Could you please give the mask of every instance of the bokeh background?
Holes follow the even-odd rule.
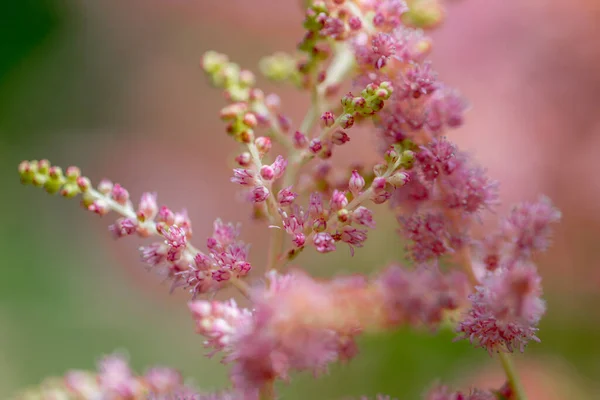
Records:
[[[111,216],[100,219],[81,210],[75,200],[68,201],[19,184],[16,168],[20,160],[46,158],[59,165],[79,165],[94,181],[106,175],[125,185],[135,197],[147,190],[158,190],[161,203],[190,211],[198,244],[209,234],[214,217],[247,222],[250,210],[236,201],[236,187],[228,182],[234,148],[216,115],[224,103],[219,92],[208,85],[198,65],[204,50],[221,50],[243,65],[255,69],[261,56],[279,50],[292,51],[300,36],[302,15],[296,0],[158,0],[130,1],[22,0],[1,2],[0,13],[0,171],[2,213],[0,227],[0,398],[5,399],[17,390],[72,368],[93,369],[97,358],[116,349],[126,351],[137,371],[156,363],[177,367],[204,389],[226,386],[226,368],[207,358],[185,307],[186,294],[169,295],[167,287],[138,264],[135,239],[114,242],[106,232]],[[553,198],[564,214],[551,251],[539,259],[550,309],[539,331],[543,343],[530,346],[525,356],[516,357],[532,399],[600,399],[600,251],[600,179],[598,175],[600,143],[600,3],[596,0],[540,0],[491,2],[464,0],[447,2],[448,18],[435,37],[434,64],[444,80],[461,90],[473,105],[463,128],[451,133],[451,138],[476,155],[493,177],[502,181],[502,211],[519,199],[533,200],[542,192]],[[464,388],[475,381],[496,386],[502,379],[496,361],[465,343],[452,343],[453,333],[434,335],[405,331],[361,340],[361,355],[351,365],[336,367],[323,380],[301,375],[281,389],[285,399],[331,399],[385,391],[402,399],[416,399],[426,386],[438,378]],[[353,259],[343,251],[316,258],[304,253],[298,261],[322,277],[357,270],[372,271],[402,257],[394,226],[383,224]],[[253,242],[252,259],[258,270],[265,256],[266,227],[248,221],[242,233]],[[284,105],[297,125],[302,117],[308,97],[281,87]],[[373,139],[367,131],[352,140],[344,159],[373,156],[364,150]]]

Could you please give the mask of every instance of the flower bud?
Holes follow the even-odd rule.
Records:
[[[270,193],[268,189],[264,186],[260,185],[262,186],[257,186],[253,189],[251,193],[252,197],[251,198],[253,202],[257,203],[264,202],[268,197]]]
[[[342,145],[350,141],[350,138],[344,131],[340,130],[336,130],[332,135],[332,142],[337,145]]]
[[[356,196],[363,189],[365,185],[365,181],[363,177],[359,174],[357,170],[353,170],[349,182],[348,186],[351,193]]]
[[[334,190],[334,191],[331,197],[330,204],[331,209],[335,211],[345,208],[348,204],[348,200],[345,193],[337,190]]]
[[[256,138],[255,143],[255,144],[260,154],[263,155],[269,152],[272,146],[271,140],[270,138],[265,136],[263,136]]]
[[[309,147],[310,151],[315,154],[317,154],[322,148],[323,147],[321,141],[318,139],[314,139],[310,141]]]
[[[269,181],[273,180],[275,173],[272,167],[268,165],[263,165],[265,166],[262,166],[260,171],[260,175],[264,180]]]
[[[335,117],[333,113],[329,111],[327,111],[322,114],[320,118],[321,126],[324,127],[330,127],[334,124],[335,120]]]
[[[410,175],[405,172],[403,172],[399,171],[389,177],[387,181],[395,187],[399,187],[403,186],[410,181]]]

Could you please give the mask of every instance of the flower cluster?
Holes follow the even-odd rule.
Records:
[[[192,386],[185,384],[180,373],[173,369],[159,366],[148,369],[143,375],[137,376],[131,369],[126,358],[119,353],[103,357],[98,363],[98,369],[96,373],[80,370],[74,370],[67,372],[62,378],[49,378],[37,388],[24,391],[15,397],[15,400],[42,399],[104,399],[108,400],[127,399],[179,400],[232,400],[239,398],[233,393],[202,393],[197,391]]]
[[[293,373],[307,371],[320,376],[332,363],[352,361],[358,351],[357,336],[404,327],[433,331],[452,325],[462,338],[492,354],[498,353],[507,371],[507,384],[497,391],[474,389],[468,392],[454,392],[438,384],[423,397],[427,400],[525,399],[506,354],[538,340],[538,324],[545,310],[540,277],[532,256],[548,247],[552,226],[561,215],[547,198],[515,206],[493,231],[477,237],[474,227],[498,204],[498,184],[467,154],[446,138],[450,130],[463,124],[466,104],[457,91],[443,84],[427,59],[432,43],[423,30],[437,26],[444,15],[438,0],[321,0],[305,2],[304,33],[295,55],[279,52],[260,61],[261,72],[272,81],[291,83],[310,94],[311,106],[299,124],[284,114],[280,97],[257,88],[254,74],[215,52],[206,52],[201,64],[212,84],[222,90],[226,103],[219,114],[227,133],[239,145],[230,181],[239,185],[256,221],[266,221],[270,239],[264,278],[250,280],[249,246],[239,240],[240,226],[216,220],[203,252],[191,244],[192,225],[186,211],[175,212],[158,204],[156,193],[144,193],[136,207],[125,187],[104,179],[95,186],[74,166],[63,171],[46,160],[22,162],[18,168],[22,181],[69,198],[81,195],[83,208],[102,216],[114,211],[121,216],[108,227],[115,239],[133,235],[157,240],[140,248],[142,262],[191,294],[189,309],[210,356],[219,354],[230,367],[231,391],[203,396],[186,387],[174,370],[155,368],[136,378],[122,358],[114,355],[103,360],[97,374],[75,372],[40,389],[87,399],[210,399],[269,400],[277,398],[274,386],[277,381],[289,382]],[[383,205],[399,223],[399,235],[406,248],[408,267],[395,263],[379,272],[317,280],[301,269],[285,270],[288,263],[308,247],[325,254],[347,244],[352,254],[368,240],[368,230],[377,228],[372,208]],[[380,157],[372,166],[359,159],[347,168],[330,163],[336,148],[350,142],[359,124],[374,138]],[[249,308],[240,308],[234,300],[218,301],[201,297],[228,285],[236,287],[249,300]],[[377,400],[391,400],[390,396],[378,395]],[[349,93],[341,91],[350,82]]]

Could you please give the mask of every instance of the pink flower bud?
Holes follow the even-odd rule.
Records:
[[[164,206],[162,206],[159,210],[156,220],[157,222],[167,224],[165,225],[170,226],[174,224],[175,219],[175,215],[168,207]]]
[[[242,185],[249,185],[253,183],[254,183],[254,172],[248,169],[233,169],[234,175],[231,179],[231,182],[236,183]]]
[[[156,215],[158,211],[157,198],[157,193],[143,193],[138,207],[137,216],[138,219],[143,222],[144,221],[153,219]]]
[[[248,167],[252,162],[252,158],[250,153],[248,152],[243,152],[235,158],[235,161],[242,167]]]
[[[334,240],[330,234],[325,232],[320,232],[315,235],[313,239],[313,243],[317,251],[321,253],[326,253],[330,252],[335,251],[336,248]]]
[[[359,17],[355,16],[353,16],[349,18],[348,23],[351,30],[360,30],[362,27],[362,23]]]
[[[265,165],[261,167],[260,174],[261,178],[267,181],[272,181],[275,175],[274,169],[271,166]]]
[[[373,181],[371,186],[374,192],[380,192],[384,190],[385,190],[387,181],[386,182],[386,178],[382,177],[376,177]]]
[[[265,154],[268,153],[272,146],[271,140],[269,137],[263,136],[261,137],[256,138],[255,143],[256,146],[258,150],[261,154]]]
[[[264,186],[256,186],[252,191],[251,193],[253,202],[257,203],[265,201],[268,197],[270,193],[268,189]]]
[[[398,187],[404,186],[406,184],[410,181],[410,175],[405,172],[395,172],[392,176],[389,177],[387,181],[392,185],[397,188]]]
[[[91,211],[101,216],[106,215],[110,210],[110,208],[108,204],[103,200],[99,199],[92,202],[87,208]]]
[[[91,186],[91,182],[90,182],[89,178],[81,176],[77,178],[77,185],[79,188],[81,192],[85,192],[89,190]]]
[[[344,131],[340,130],[336,130],[332,135],[332,142],[337,145],[342,145],[350,141],[350,138]]]
[[[273,168],[274,174],[274,178],[277,179],[281,178],[283,175],[287,166],[287,161],[283,156],[279,155],[280,156],[277,156],[274,162],[271,166]]]
[[[363,225],[373,229],[376,227],[375,221],[373,219],[372,212],[364,206],[360,206],[354,210],[352,215],[353,221],[361,225]]]
[[[359,174],[357,170],[353,170],[352,173],[351,177],[349,181],[348,187],[351,193],[356,196],[357,195],[361,192],[365,185],[365,181],[363,177]]]
[[[310,151],[315,154],[317,154],[322,148],[323,147],[321,141],[318,139],[314,139],[310,141],[309,147]]]
[[[327,111],[322,114],[320,118],[322,128],[323,127],[330,127],[334,124],[335,120],[335,117],[333,113],[329,111]]]
[[[251,128],[253,128],[257,126],[258,125],[258,121],[256,116],[252,113],[246,113],[243,118],[243,123],[247,126]]]
[[[118,203],[122,205],[126,205],[129,199],[129,195],[128,191],[119,184],[115,184],[112,189],[111,194],[112,199],[116,201]]]
[[[109,226],[109,230],[112,234],[114,238],[119,238],[134,234],[137,228],[137,222],[129,218],[120,218],[113,224]]]
[[[325,219],[323,218],[318,218],[313,221],[313,226],[312,224],[313,231],[318,232],[322,232],[326,230],[327,228],[327,223]]]
[[[97,189],[101,194],[107,195],[111,192],[113,187],[113,183],[110,180],[106,179],[102,179],[98,184]]]
[[[345,208],[348,204],[348,200],[345,192],[334,190],[332,196],[331,195],[330,205],[331,209],[335,211]]]
[[[292,204],[298,195],[291,190],[293,186],[289,186],[289,187],[283,189],[279,191],[278,196],[278,200],[279,204],[283,206]]]
[[[345,114],[340,118],[340,122],[339,123],[342,128],[345,129],[351,128],[354,124],[354,117],[350,114]]]
[[[308,146],[308,138],[303,134],[299,131],[295,131],[293,138],[294,147],[298,149],[302,149]]]

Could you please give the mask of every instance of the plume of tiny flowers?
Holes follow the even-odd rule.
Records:
[[[247,275],[251,268],[248,258],[249,246],[238,240],[240,227],[224,223],[219,219],[215,220],[213,236],[207,239],[208,254],[204,253],[192,246],[189,240],[192,236],[192,226],[186,211],[174,212],[165,206],[158,207],[156,193],[144,193],[137,208],[133,206],[127,190],[120,185],[104,179],[94,189],[87,177],[82,176],[78,167],[69,167],[64,177],[59,167],[52,166],[47,160],[22,162],[19,168],[22,182],[44,186],[49,193],[60,193],[67,198],[82,194],[82,206],[88,210],[100,215],[105,215],[111,211],[122,215],[108,229],[116,239],[135,234],[140,237],[160,236],[163,240],[140,247],[141,259],[148,267],[158,269],[160,273],[172,282],[172,289],[184,286],[194,297],[199,294],[214,291],[231,281],[235,281]]]
[[[256,220],[267,220],[271,235],[264,282],[250,285],[243,280],[251,270],[248,245],[239,240],[239,226],[216,219],[203,252],[192,245],[192,224],[185,210],[177,212],[159,204],[156,193],[144,193],[136,204],[123,186],[104,179],[94,187],[76,166],[63,170],[46,160],[22,162],[19,166],[21,181],[70,198],[82,194],[82,207],[102,217],[113,210],[121,216],[108,227],[114,238],[131,236],[159,238],[140,248],[142,261],[170,281],[172,290],[181,286],[193,296],[188,306],[210,357],[220,352],[224,363],[230,364],[231,391],[203,395],[184,385],[178,372],[158,366],[142,376],[136,376],[121,355],[106,356],[95,374],[74,370],[45,392],[47,385],[32,395],[112,400],[134,399],[275,400],[274,381],[289,381],[293,372],[309,371],[316,375],[325,372],[332,363],[351,360],[358,352],[356,338],[361,334],[407,326],[434,330],[461,314],[456,328],[459,337],[502,357],[509,380],[499,392],[473,389],[468,393],[450,391],[446,386],[437,386],[424,397],[428,400],[489,400],[497,396],[525,400],[504,353],[523,349],[531,341],[539,341],[536,328],[545,310],[540,277],[531,257],[548,246],[552,226],[561,216],[548,199],[517,205],[490,235],[476,238],[471,227],[498,204],[498,186],[476,162],[443,135],[462,124],[467,105],[459,93],[442,82],[427,58],[432,46],[424,31],[439,24],[444,14],[438,0],[326,0],[307,2],[297,56],[278,53],[261,61],[263,75],[277,82],[290,82],[311,94],[311,106],[300,124],[283,113],[280,97],[257,88],[255,76],[224,55],[211,51],[204,54],[201,65],[213,85],[223,90],[225,104],[219,113],[227,134],[239,145],[230,181],[240,186]],[[277,273],[307,247],[326,254],[346,244],[352,253],[363,246],[375,224],[373,207],[387,203],[398,220],[412,269],[395,264],[371,276],[357,275],[318,280],[297,269]],[[380,160],[368,165],[359,160],[347,168],[336,167],[330,161],[337,149],[353,140],[354,127],[370,120]],[[230,283],[249,299],[249,308],[240,308],[234,300],[195,299],[218,290]],[[344,81],[352,80],[351,92],[340,94]],[[442,272],[439,266],[462,267],[463,271]],[[390,400],[390,396],[378,395],[376,400]]]
[[[126,357],[121,354],[116,353],[103,357],[98,364],[98,371],[95,373],[79,370],[68,371],[63,377],[47,379],[39,387],[24,391],[16,396],[14,400],[45,399],[69,399],[73,398],[89,400],[100,399],[106,400],[187,399],[205,399],[191,387],[184,384],[181,374],[174,369],[158,366],[149,369],[142,375],[136,375],[129,366]]]
[[[446,386],[437,384],[429,390],[424,396],[424,400],[497,400],[498,398],[495,392],[474,388],[468,391],[470,392],[453,391]]]
[[[485,277],[481,285],[476,287],[476,292],[470,296],[471,307],[467,315],[459,324],[457,331],[463,335],[459,338],[468,339],[478,347],[484,348],[491,354],[495,352],[511,352],[518,348],[522,353],[529,340],[540,341],[536,335],[538,322],[545,311],[545,304],[541,297],[541,280],[534,265],[525,265],[517,265],[512,268],[503,268]]]

